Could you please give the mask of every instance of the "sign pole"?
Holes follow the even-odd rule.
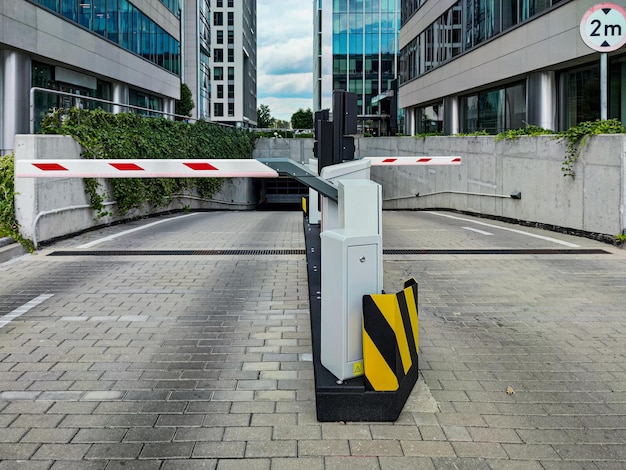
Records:
[[[580,24],[580,34],[584,43],[593,50],[600,52],[600,120],[608,120],[608,53],[617,50],[626,44],[626,10],[619,5],[611,3],[600,3],[589,8],[584,15]]]
[[[608,120],[608,54],[604,52],[600,54],[600,96],[600,120]]]

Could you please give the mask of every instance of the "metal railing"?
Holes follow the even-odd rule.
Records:
[[[87,101],[116,106],[128,110],[135,110],[161,115],[162,117],[179,118],[186,121],[198,121],[198,119],[165,111],[156,110],[139,106],[91,97],[83,95],[77,95],[73,93],[65,92],[38,87],[32,87],[30,90],[30,133],[35,134],[35,93],[37,92],[49,94],[51,95],[71,97],[78,102],[83,101]],[[235,127],[227,124],[214,122],[213,123],[226,127]]]

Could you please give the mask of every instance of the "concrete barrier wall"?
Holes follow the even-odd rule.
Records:
[[[179,195],[172,203],[165,207],[153,207],[149,206],[121,215],[117,211],[115,201],[106,197],[104,210],[112,214],[99,218],[91,208],[82,178],[15,178],[15,207],[17,220],[20,225],[20,233],[25,237],[39,243],[114,222],[177,209],[212,209],[249,210],[257,208],[260,198],[260,185],[258,180],[246,178],[230,178],[224,180],[222,189],[209,200],[201,199],[192,194]],[[15,139],[15,159],[80,159],[80,146],[69,136],[17,135]],[[103,194],[112,194],[111,188],[105,180],[100,180]]]
[[[446,208],[508,218],[612,236],[623,232],[625,227],[626,135],[593,136],[582,150],[579,160],[574,164],[575,178],[564,176],[561,169],[567,145],[549,136],[529,137],[495,142],[494,137],[434,137],[419,139],[410,137],[394,138],[358,139],[357,152],[360,156],[413,155],[459,155],[464,158],[461,166],[440,166],[372,168],[372,178],[383,186],[383,209],[413,209]],[[510,194],[521,192],[521,199],[511,199]]]
[[[623,233],[626,227],[626,135],[606,135],[591,137],[574,166],[576,177],[564,177],[561,168],[567,146],[550,136],[530,137],[495,142],[494,137],[432,137],[421,139],[406,137],[358,138],[355,143],[357,156],[461,155],[464,159],[461,166],[375,167],[371,170],[372,178],[383,186],[383,209],[452,209],[566,228],[609,236]],[[182,197],[166,208],[150,208],[124,216],[116,215],[114,200],[106,208],[114,214],[97,220],[89,205],[81,179],[48,178],[44,179],[20,178],[16,180],[16,212],[23,236],[41,242],[126,218],[173,209],[220,209],[243,210],[257,208],[260,190],[258,180],[244,179],[226,179],[223,188],[211,201],[196,200],[193,196]],[[80,148],[72,138],[60,136],[16,135],[16,158],[32,159],[79,158]],[[313,139],[258,139],[254,153],[255,158],[289,158],[306,164],[312,155]],[[509,195],[520,192],[522,199],[512,199]]]
[[[383,209],[426,209],[433,208],[452,209],[612,236],[623,232],[626,227],[626,135],[604,135],[592,137],[582,150],[580,158],[574,165],[575,178],[565,177],[561,169],[567,145],[551,136],[526,137],[496,142],[494,137],[433,137],[425,138],[403,137],[357,138],[355,142],[357,156],[364,157],[430,155],[459,155],[463,157],[462,166],[374,167],[371,171],[372,178],[383,186]],[[312,139],[261,139],[256,144],[255,157],[288,156],[297,161],[307,161],[312,154]],[[514,193],[522,193],[519,200],[509,197]]]
[[[264,138],[256,140],[255,149],[253,153],[253,158],[289,158],[301,164],[307,164],[309,160],[313,155],[313,139],[297,138]]]

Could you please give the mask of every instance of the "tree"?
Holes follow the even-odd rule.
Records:
[[[271,112],[269,106],[261,104],[257,111],[257,126],[260,128],[270,128],[273,126],[275,119],[271,116]]]
[[[313,113],[309,107],[306,111],[300,108],[293,114],[291,118],[291,122],[293,129],[313,129]]]
[[[277,119],[275,119],[274,126],[279,129],[289,129],[290,126],[288,121]]]
[[[175,105],[175,114],[182,116],[191,117],[191,111],[195,106],[190,88],[185,84],[181,82],[180,91],[180,100],[176,100]],[[183,117],[176,117],[176,120],[183,120]]]

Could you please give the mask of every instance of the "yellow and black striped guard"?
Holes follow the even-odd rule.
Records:
[[[366,389],[377,391],[394,391],[398,390],[403,379],[413,367],[417,368],[418,362],[418,315],[417,302],[418,284],[413,278],[404,282],[404,289],[396,294],[375,294],[363,296],[363,350],[364,368]]]

